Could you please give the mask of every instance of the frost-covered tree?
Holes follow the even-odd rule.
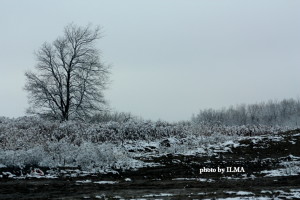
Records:
[[[298,127],[300,123],[300,100],[290,99],[285,99],[281,101],[271,101],[253,104],[247,105],[241,105],[231,106],[228,108],[218,109],[220,110],[209,109],[201,110],[197,115],[193,117],[192,121],[199,123],[203,122],[204,123],[213,124],[220,123],[231,126],[234,125],[266,125],[273,126],[277,125],[282,126],[294,126]]]
[[[99,50],[95,46],[96,42],[100,37],[99,27],[94,29],[89,26],[82,27],[72,24],[65,27],[63,36],[59,37],[52,43],[44,43],[36,53],[37,63],[35,72],[25,72],[26,80],[25,90],[29,92],[29,100],[32,106],[28,110],[28,112],[64,121],[71,119],[83,119],[95,113],[100,111],[104,108],[105,102],[103,95],[103,91],[106,87],[108,81],[109,67],[100,62]]]

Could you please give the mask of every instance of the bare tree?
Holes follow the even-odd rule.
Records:
[[[25,90],[29,92],[29,100],[32,106],[27,112],[62,120],[77,119],[83,119],[97,112],[101,111],[105,102],[103,95],[103,91],[106,87],[108,81],[109,67],[100,62],[99,51],[95,46],[95,42],[100,38],[99,26],[93,30],[90,26],[82,27],[71,24],[65,27],[63,36],[56,39],[52,44],[44,43],[36,54],[37,59],[36,72],[25,72],[26,80]]]

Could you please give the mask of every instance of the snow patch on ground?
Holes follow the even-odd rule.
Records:
[[[99,184],[116,184],[119,182],[115,181],[97,181],[92,183]]]
[[[170,197],[175,195],[168,193],[161,193],[159,194],[151,194],[143,195],[143,197]]]
[[[91,183],[93,181],[89,180],[84,180],[80,181],[76,181],[76,183]]]
[[[6,168],[8,166],[1,164],[0,163],[0,168]]]
[[[245,191],[239,191],[235,194],[238,195],[243,196],[254,195],[254,193]]]
[[[199,178],[175,178],[171,180],[176,181],[192,181],[207,182],[214,182],[214,180],[213,179]]]
[[[133,181],[129,178],[128,178],[123,179],[127,182],[130,182]]]
[[[283,167],[282,168],[271,170],[264,170],[259,173],[264,174],[265,174],[266,177],[270,177],[285,176],[292,176],[299,175],[300,173],[300,157],[299,157],[292,155],[288,155],[290,156],[280,158],[281,161],[282,162],[278,165]]]

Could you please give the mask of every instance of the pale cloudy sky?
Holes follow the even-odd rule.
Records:
[[[190,119],[191,115],[205,108],[216,108],[243,103],[254,103],[271,99],[296,98],[300,96],[300,0],[214,0],[128,0],[124,1],[110,0],[42,0],[0,0],[0,101],[0,115],[11,117],[23,116],[28,105],[26,93],[22,89],[25,83],[24,72],[33,68],[35,64],[34,52],[46,41],[51,42],[62,34],[64,26],[71,22],[80,25],[94,24],[103,27],[103,38],[97,42],[104,62],[112,65],[112,71],[110,88],[105,92],[107,99],[114,110],[123,111],[154,120],[160,119],[173,121]]]

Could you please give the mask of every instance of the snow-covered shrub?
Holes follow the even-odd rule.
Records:
[[[25,150],[13,150],[1,151],[0,154],[0,163],[1,163],[7,166],[16,166],[20,167],[29,166],[27,165],[35,166],[40,165],[42,161],[48,157],[48,156],[41,146],[38,146],[31,149]]]

